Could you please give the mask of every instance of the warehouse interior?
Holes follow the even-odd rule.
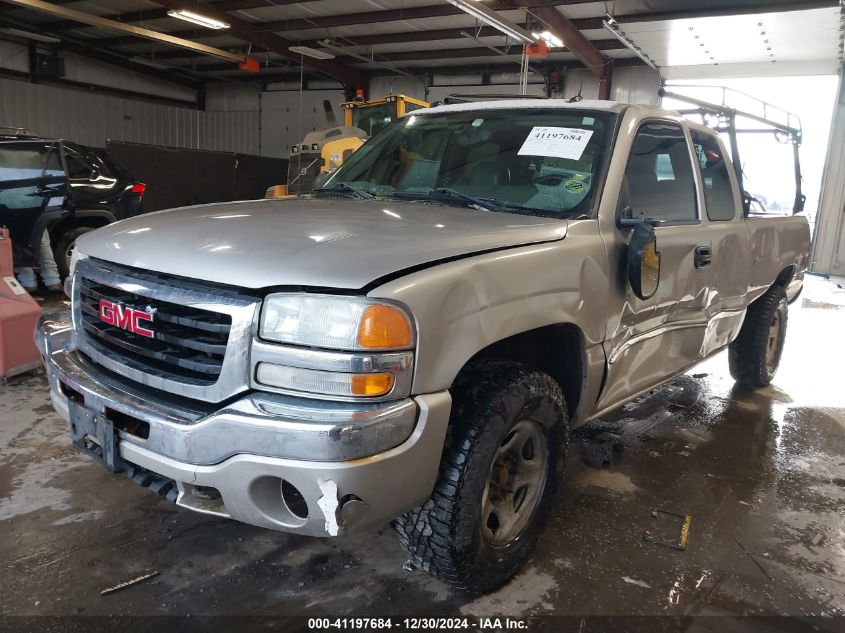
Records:
[[[772,122],[786,140],[782,152],[750,144],[737,171],[759,204],[754,176],[785,188],[765,199],[768,215],[792,216],[796,173],[809,232],[802,289],[789,300],[789,328],[777,375],[769,385],[752,391],[734,384],[725,350],[606,411],[571,432],[564,485],[530,559],[510,580],[486,592],[463,591],[433,576],[399,545],[389,522],[332,539],[272,530],[229,519],[195,486],[198,513],[173,503],[190,489],[142,468],[125,476],[108,473],[75,447],[42,364],[43,347],[24,371],[0,375],[0,630],[34,630],[52,617],[56,630],[152,627],[160,615],[164,626],[216,630],[240,623],[313,631],[329,627],[313,618],[391,618],[409,628],[408,617],[468,618],[470,630],[484,630],[484,618],[513,618],[523,630],[732,630],[841,630],[845,619],[845,400],[841,390],[845,300],[845,0],[48,0],[0,0],[0,195],[5,164],[4,143],[60,143],[71,188],[104,189],[119,181],[123,194],[65,210],[44,238],[62,281],[47,277],[40,258],[30,277],[3,269],[11,301],[30,290],[32,313],[68,318],[77,238],[92,246],[97,235],[112,235],[116,257],[124,218],[131,234],[148,213],[199,205],[190,217],[152,248],[184,248],[185,288],[205,255],[190,250],[204,239],[213,251],[217,224],[242,237],[249,230],[227,218],[250,216],[252,200],[297,205],[335,173],[339,159],[308,160],[333,142],[324,131],[356,126],[342,161],[370,136],[382,139],[413,111],[431,106],[550,99],[559,107],[606,103],[683,110],[691,105],[664,92],[714,103],[723,133],[732,108]],[[281,270],[298,260],[275,259],[269,247],[260,254],[282,280],[235,291],[227,283],[249,258],[222,260],[215,288],[228,288],[232,307],[268,288],[285,294],[309,288]],[[373,241],[345,254],[350,271],[414,246],[408,231],[381,255]],[[345,235],[321,214],[308,220],[312,242],[342,240]],[[467,231],[461,238],[467,251],[493,253],[501,247]],[[787,239],[773,232],[756,247],[787,250]],[[401,287],[402,274],[420,274],[420,264],[378,278]],[[669,239],[658,277],[674,279]],[[309,279],[328,278],[329,256],[314,264]],[[591,285],[596,279],[586,267],[566,283]],[[455,296],[473,292],[477,281],[471,268]],[[357,291],[315,281],[320,293]],[[357,115],[370,100],[379,102],[372,118]],[[68,155],[82,158],[83,171],[72,175]],[[277,238],[279,253],[292,243],[282,228]],[[793,170],[792,146],[800,144],[800,171]],[[587,353],[573,373],[588,375]],[[386,224],[399,218],[385,201]],[[770,251],[759,250],[746,260],[755,264]],[[479,331],[496,330],[492,321],[480,320]],[[443,253],[437,262],[454,262],[460,256]],[[608,320],[634,319],[634,309]],[[674,537],[680,520],[683,547]]]

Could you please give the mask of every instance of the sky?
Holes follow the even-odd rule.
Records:
[[[816,215],[839,79],[835,74],[803,77],[770,77],[695,81],[674,80],[667,82],[669,89],[710,101],[721,102],[722,90],[702,88],[683,89],[669,87],[678,84],[717,84],[746,94],[793,113],[800,118],[803,130],[803,140],[800,150],[804,194],[808,197],[805,209],[812,223]],[[747,179],[746,187],[752,194],[762,196],[772,203],[779,202],[791,206],[794,193],[794,183],[791,146],[781,145],[768,135],[743,135],[740,140],[740,154]],[[741,96],[728,93],[728,105],[760,115],[762,108]],[[669,108],[690,107],[665,99],[663,105]]]

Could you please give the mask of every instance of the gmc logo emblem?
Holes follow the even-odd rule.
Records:
[[[149,338],[154,338],[154,332],[142,326],[142,322],[151,322],[155,319],[152,313],[135,309],[105,300],[100,300],[99,305],[99,317],[103,322],[139,335]]]

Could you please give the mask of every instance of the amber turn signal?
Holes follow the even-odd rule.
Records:
[[[392,374],[356,374],[351,377],[351,391],[353,395],[360,396],[378,396],[387,394],[393,388],[394,378]]]
[[[369,305],[364,311],[360,322],[358,334],[358,345],[364,349],[405,349],[411,346],[413,338],[410,322],[403,312],[394,307],[381,304]]]

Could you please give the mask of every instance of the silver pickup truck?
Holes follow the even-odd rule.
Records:
[[[48,373],[54,407],[68,420],[73,443],[113,472],[121,472],[186,508],[263,527],[315,536],[331,536],[393,522],[415,565],[463,589],[480,593],[505,583],[525,563],[550,513],[562,480],[570,430],[659,385],[726,347],[735,380],[755,388],[768,384],[777,370],[786,329],[788,302],[800,292],[810,244],[805,217],[754,217],[725,143],[714,130],[665,110],[610,102],[512,100],[439,106],[406,116],[366,143],[318,191],[295,199],[213,204],[148,214],[111,225],[80,238],[68,287],[73,302],[70,321],[43,320],[36,335]]]

